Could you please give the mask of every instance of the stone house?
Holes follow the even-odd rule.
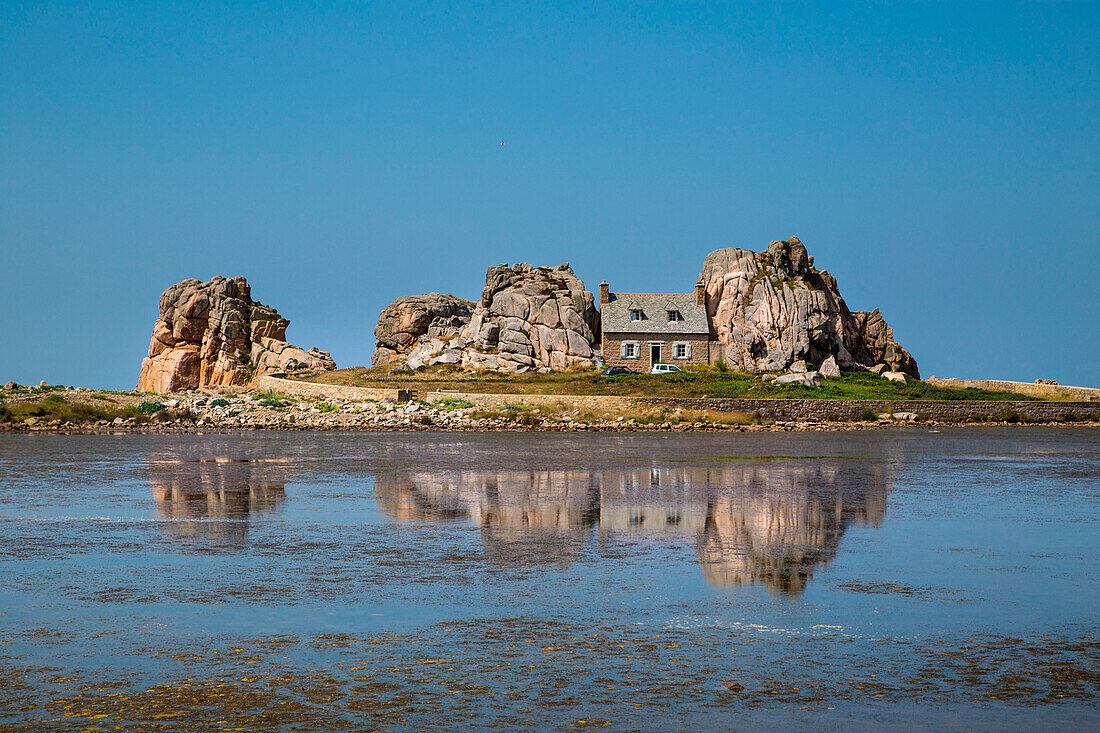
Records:
[[[609,284],[605,281],[599,285],[599,295],[603,357],[607,366],[623,366],[641,372],[648,372],[655,363],[669,363],[683,367],[689,364],[707,364],[710,360],[711,330],[705,304],[705,291],[703,283],[697,283],[694,293],[655,294],[649,293],[611,293]]]

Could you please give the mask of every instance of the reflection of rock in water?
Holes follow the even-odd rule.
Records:
[[[408,473],[376,477],[376,489],[382,509],[395,519],[438,521],[471,518],[480,523],[488,557],[505,565],[569,561],[582,550],[596,524],[603,538],[633,541],[646,536],[693,538],[706,580],[719,585],[762,583],[775,592],[799,593],[816,567],[835,556],[841,536],[851,523],[877,526],[884,515],[889,478],[885,464],[837,459],[739,461],[735,464],[685,469],[665,466],[626,471],[471,471]]]
[[[461,471],[440,473],[411,473],[398,476],[379,476],[376,480],[376,492],[383,511],[399,521],[427,520],[440,521],[473,518],[480,524],[487,557],[504,565],[524,565],[550,562],[565,563],[583,547],[598,516],[598,491],[589,472],[550,471],[534,472],[499,471]]]
[[[149,461],[149,474],[152,491],[160,516],[174,521],[165,524],[169,534],[181,539],[199,539],[221,544],[240,544],[245,540],[248,530],[248,519],[255,514],[272,511],[285,499],[285,480],[283,468],[276,462],[248,456],[216,443],[182,447],[176,450],[160,452]]]
[[[605,476],[601,484],[601,531],[647,531],[674,532],[694,537],[699,560],[706,580],[718,585],[736,585],[760,582],[776,592],[799,593],[816,566],[833,558],[843,533],[852,521],[877,526],[885,512],[885,496],[888,482],[883,465],[841,460],[815,459],[811,460],[737,461],[735,465],[693,469],[661,468]]]
[[[850,523],[878,525],[885,511],[885,488],[881,482],[874,482],[869,489],[843,486],[844,467],[833,464],[808,468],[785,466],[745,466],[732,469],[734,484],[712,497],[705,526],[697,541],[697,551],[705,576],[715,584],[732,585],[762,582],[771,590],[793,594],[801,591],[817,566],[831,560],[836,554],[840,539]]]

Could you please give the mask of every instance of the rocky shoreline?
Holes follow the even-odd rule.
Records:
[[[767,432],[864,430],[917,426],[931,428],[960,425],[1023,424],[1035,425],[1100,426],[1098,421],[1055,422],[999,421],[952,421],[932,420],[907,412],[878,415],[855,421],[806,420],[770,420],[758,414],[643,409],[604,414],[503,403],[496,409],[480,407],[456,397],[427,402],[399,402],[395,400],[328,400],[259,392],[228,394],[196,392],[174,394],[122,393],[40,386],[35,391],[4,395],[7,409],[21,403],[31,415],[15,420],[0,422],[0,432],[44,434],[202,434],[261,430],[296,431],[606,432],[707,432],[728,431]],[[53,417],[47,407],[59,405],[91,405],[106,402],[126,415],[83,421]]]

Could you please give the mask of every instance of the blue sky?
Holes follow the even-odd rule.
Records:
[[[708,251],[728,245],[762,250],[770,240],[798,235],[820,266],[834,273],[852,310],[880,308],[926,376],[989,377],[1100,385],[1097,266],[1100,255],[1100,3],[1079,3],[397,3],[18,3],[0,4],[0,343],[0,379],[129,388],[135,383],[163,288],[184,278],[244,274],[257,297],[290,318],[289,340],[330,350],[341,367],[369,363],[377,314],[394,296],[436,290],[477,298],[487,266],[503,262],[570,263],[592,290],[602,277],[624,291],[689,291]]]

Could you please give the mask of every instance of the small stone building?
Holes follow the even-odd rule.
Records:
[[[641,372],[648,372],[655,363],[668,363],[683,367],[689,364],[704,364],[709,363],[710,327],[705,305],[705,291],[702,283],[697,283],[695,293],[660,294],[640,293],[612,293],[606,280],[600,284],[599,294],[603,357],[607,366],[622,366]]]

